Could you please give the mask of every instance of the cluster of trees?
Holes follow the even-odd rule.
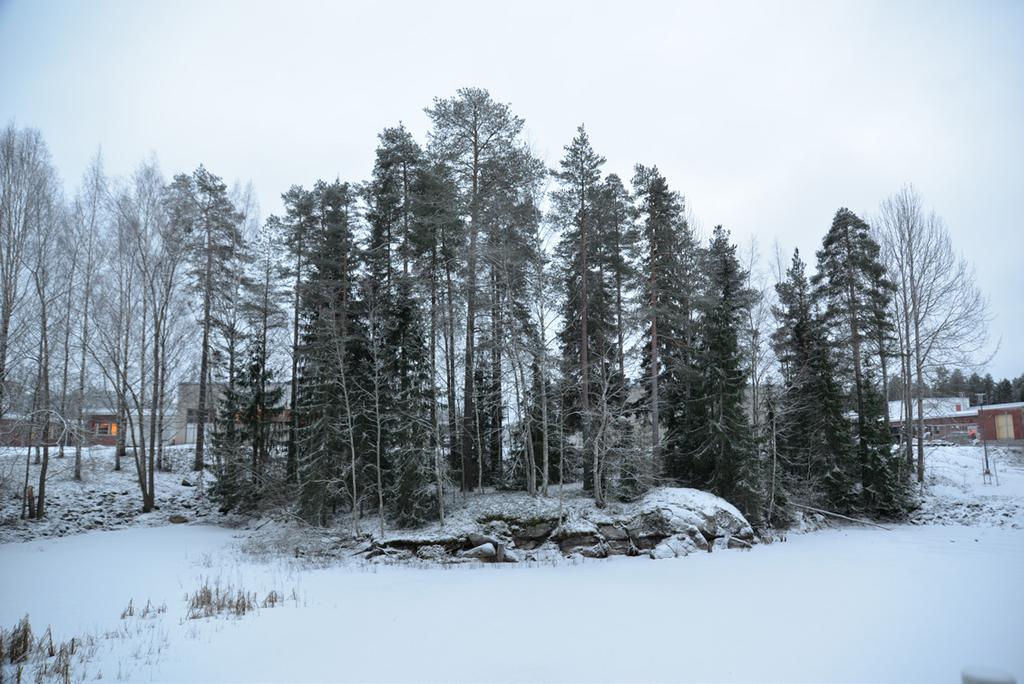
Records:
[[[933,397],[951,397],[962,396],[969,399],[969,405],[974,406],[981,400],[988,404],[1020,402],[1024,400],[1024,374],[1014,378],[1004,378],[997,381],[989,372],[983,376],[975,371],[966,372],[958,367],[951,371],[946,367],[941,365],[936,368],[932,381],[927,384],[927,389]],[[895,378],[893,387],[897,392],[902,389],[901,378]]]
[[[92,161],[75,195],[67,199],[39,131],[10,126],[0,132],[0,412],[4,441],[26,445],[22,517],[43,517],[46,513],[46,481],[52,451],[60,458],[73,449],[75,479],[83,479],[82,448],[90,443],[86,412],[114,413],[117,433],[113,467],[120,470],[125,461],[135,469],[144,512],[155,508],[155,473],[165,467],[165,448],[178,383],[200,377],[204,385],[229,379],[240,356],[241,342],[261,326],[271,330],[270,305],[260,301],[264,262],[249,255],[277,254],[264,248],[252,188],[229,189],[204,169],[166,181],[154,160],[143,161],[129,179],[108,179],[99,156]],[[39,469],[37,489],[29,481],[33,448]],[[201,355],[194,355],[197,311],[202,335]],[[197,449],[197,467],[203,467],[202,447]]]
[[[600,507],[611,498],[630,499],[663,482],[713,490],[737,504],[758,524],[783,524],[798,501],[848,512],[900,515],[913,469],[892,447],[886,399],[898,377],[917,377],[897,393],[908,407],[934,369],[949,361],[970,316],[951,326],[949,311],[966,308],[984,319],[984,303],[962,269],[958,301],[938,282],[958,260],[937,218],[921,220],[920,203],[909,189],[886,202],[874,227],[845,208],[836,212],[810,274],[798,251],[771,287],[759,270],[756,245],[741,251],[721,225],[704,237],[691,225],[684,198],[654,165],[637,165],[628,183],[605,168],[582,125],[554,169],[548,169],[524,141],[524,121],[485,90],[467,87],[425,109],[432,125],[423,145],[402,125],[381,132],[371,179],[364,182],[321,181],[283,193],[283,213],[261,222],[251,188],[227,185],[203,167],[165,182],[154,162],[143,163],[129,181],[110,181],[96,160],[72,202],[64,202],[38,132],[9,128],[4,132],[0,349],[1,410],[18,409],[52,445],[51,415],[71,434],[82,431],[82,407],[91,386],[106,390],[124,421],[115,467],[131,452],[146,510],[154,506],[154,472],[160,468],[169,391],[180,379],[199,379],[194,469],[215,471],[214,493],[227,509],[285,504],[318,525],[349,514],[356,528],[368,512],[384,527],[442,520],[454,493],[511,488],[548,496],[552,486],[580,480]],[[46,447],[36,514],[42,515]]]

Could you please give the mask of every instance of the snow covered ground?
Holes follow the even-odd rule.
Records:
[[[166,447],[165,456],[169,470],[156,472],[156,503],[159,510],[146,514],[141,513],[141,494],[133,461],[126,457],[120,471],[113,471],[114,451],[113,447],[94,447],[83,450],[82,481],[74,481],[74,451],[68,448],[64,458],[57,458],[57,450],[52,450],[48,468],[46,505],[48,514],[42,521],[20,520],[22,502],[20,493],[25,482],[26,449],[3,447],[0,451],[0,543],[72,534],[88,531],[168,524],[169,515],[181,515],[190,520],[201,519],[212,514],[214,507],[190,468],[193,451],[188,447]],[[39,465],[29,458],[29,484],[38,492]]]
[[[974,448],[934,449],[929,458],[929,494],[915,522],[888,531],[853,526],[790,536],[786,542],[662,561],[628,558],[547,564],[418,568],[344,564],[313,567],[301,560],[279,556],[255,557],[239,550],[252,532],[198,524],[103,531],[0,545],[0,623],[7,628],[28,612],[37,632],[52,624],[55,639],[92,635],[95,641],[73,665],[74,678],[140,681],[874,681],[957,682],[962,668],[985,665],[1024,678],[1024,534],[1020,513],[1024,490],[1024,465],[1015,452],[998,455],[999,486],[982,484]],[[252,591],[260,600],[273,589],[289,599],[240,617],[187,619],[186,596],[205,584]],[[141,618],[141,608],[148,602],[167,609]],[[130,600],[136,609],[133,616],[121,617]]]
[[[931,447],[926,454],[926,493],[921,508],[911,516],[911,522],[918,524],[961,524],[975,526],[1007,526],[1017,529],[1024,529],[1024,450],[994,446],[988,448],[990,479],[983,476],[985,451],[982,446]]]

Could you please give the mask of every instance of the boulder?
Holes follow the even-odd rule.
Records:
[[[650,557],[653,559],[661,559],[681,557],[685,556],[699,549],[690,537],[684,534],[679,534],[667,538],[661,542],[650,551]]]
[[[492,543],[488,542],[462,552],[464,557],[483,560],[489,560],[494,559],[497,554],[496,546]]]
[[[568,554],[597,545],[600,541],[596,535],[589,533],[575,533],[562,537],[558,542],[560,548],[563,553]]]
[[[516,539],[541,540],[548,538],[555,528],[556,524],[553,522],[541,522],[524,526],[515,531],[515,535]]]
[[[478,547],[487,544],[498,545],[500,542],[493,537],[473,532],[472,532],[467,535],[467,541],[470,547]]]
[[[610,540],[606,542],[607,551],[609,555],[626,555],[630,556],[637,555],[637,550],[633,543],[627,539],[625,540]]]
[[[487,522],[483,527],[483,532],[491,537],[503,539],[511,539],[512,533],[507,522],[503,520],[498,519]]]
[[[620,541],[629,539],[629,534],[624,528],[617,525],[605,524],[598,525],[599,533],[608,541]]]
[[[578,552],[581,555],[588,558],[606,558],[609,554],[608,546],[602,542],[597,543],[588,547],[579,548]]]
[[[563,559],[564,557],[558,545],[553,542],[548,541],[535,548],[527,553],[527,557],[534,561],[545,562],[555,562]]]

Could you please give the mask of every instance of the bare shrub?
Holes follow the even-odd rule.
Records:
[[[33,635],[28,615],[26,615],[20,622],[7,633],[7,651],[9,662],[13,664],[24,662],[28,657],[32,649]]]
[[[283,597],[274,590],[271,590],[263,601],[261,605],[266,608],[272,608],[278,603],[283,602]]]
[[[28,673],[33,673],[33,681],[41,683],[46,682],[58,682],[69,684],[72,679],[72,660],[84,643],[95,650],[95,641],[91,636],[84,639],[73,638],[68,641],[55,643],[50,627],[37,639],[34,635],[27,615],[19,623],[9,630],[0,629],[0,684],[4,682],[4,665],[5,661],[14,666],[13,676],[15,682],[23,682]],[[88,659],[90,651],[86,650],[85,659]]]
[[[222,588],[218,583],[211,586],[207,581],[190,596],[186,597],[188,604],[187,619],[195,619],[211,617],[224,613],[240,617],[258,606],[255,592],[248,592],[228,586]]]

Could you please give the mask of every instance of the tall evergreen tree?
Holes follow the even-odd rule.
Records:
[[[465,296],[466,300],[463,390],[463,412],[460,444],[462,448],[460,469],[462,490],[470,490],[482,484],[483,445],[479,428],[480,417],[476,401],[481,392],[477,353],[477,319],[482,303],[479,281],[481,236],[487,230],[485,212],[488,203],[504,178],[504,169],[523,155],[521,136],[524,121],[511,113],[509,106],[495,101],[486,90],[477,88],[461,88],[453,98],[435,99],[434,106],[425,110],[434,125],[430,137],[431,153],[447,167],[459,190],[460,212],[466,221],[468,232],[465,267]]]
[[[881,365],[871,341],[883,338],[888,333],[886,313],[893,290],[892,284],[886,280],[884,267],[879,258],[880,247],[873,238],[868,224],[847,209],[840,208],[817,254],[818,268],[812,280],[815,296],[822,303],[824,320],[834,346],[845,353],[841,358],[853,399],[850,409],[856,413],[857,456],[860,470],[860,481],[866,506],[892,511],[900,497],[900,492],[891,491],[889,470],[900,467],[891,459],[891,439],[887,430],[878,426],[885,420],[882,396],[874,368]]]
[[[214,310],[217,300],[233,287],[232,270],[228,267],[241,245],[238,215],[228,195],[226,186],[221,179],[201,166],[190,175],[180,174],[174,178],[169,191],[169,204],[173,223],[187,236],[192,280],[201,301],[199,318],[202,331],[200,354],[199,388],[194,469],[201,470],[204,466],[205,435],[212,399],[209,395],[209,388],[212,335],[215,323]]]
[[[853,472],[852,446],[848,420],[844,415],[843,396],[825,323],[818,314],[813,292],[797,249],[784,279],[775,286],[779,304],[773,310],[778,326],[773,336],[773,344],[781,366],[784,383],[781,395],[773,406],[775,444],[786,476],[785,481],[790,488],[812,496],[820,492],[823,496],[823,503],[837,510],[850,510],[852,489],[858,473]]]
[[[648,391],[652,454],[656,461],[660,461],[661,431],[666,428],[669,440],[665,461],[667,474],[676,478],[683,474],[688,451],[693,448],[690,405],[694,381],[694,303],[692,293],[700,284],[698,274],[699,249],[685,218],[683,198],[669,188],[667,181],[657,168],[638,165],[633,181],[636,196],[639,239],[634,242],[640,276],[638,284],[641,316],[644,321],[642,369]],[[668,409],[662,419],[662,406]]]
[[[313,189],[313,224],[307,238],[306,278],[301,285],[300,307],[303,324],[302,342],[299,350],[298,417],[300,425],[298,442],[300,493],[300,510],[305,519],[323,524],[346,498],[357,525],[361,491],[359,485],[363,433],[361,429],[353,370],[367,367],[361,318],[353,301],[355,268],[357,256],[353,241],[354,193],[348,184],[319,181]]]
[[[315,194],[299,186],[293,186],[281,196],[286,212],[284,219],[271,216],[268,222],[279,227],[284,234],[284,240],[290,255],[290,265],[287,271],[292,280],[291,292],[292,296],[291,306],[292,312],[291,330],[292,334],[289,400],[289,425],[287,441],[286,480],[293,483],[297,481],[297,448],[299,425],[298,394],[301,325],[300,321],[302,288],[308,268],[309,250],[308,242],[313,238],[315,224]]]
[[[553,222],[563,228],[557,252],[561,267],[564,293],[563,327],[559,334],[562,349],[563,371],[571,389],[565,398],[571,417],[569,427],[581,430],[584,453],[589,453],[592,393],[591,385],[596,374],[603,377],[607,374],[594,369],[609,363],[615,364],[615,349],[610,322],[612,298],[598,268],[600,243],[597,234],[596,206],[600,191],[601,168],[606,160],[594,151],[583,125],[567,147],[559,169],[552,173],[560,184],[552,195]],[[600,483],[593,483],[594,464],[590,458],[584,458],[584,487],[594,487],[595,497],[600,498]]]
[[[414,251],[414,234],[413,191],[422,157],[422,152],[412,136],[402,124],[397,127],[385,129],[380,135],[373,175],[365,191],[368,208],[366,216],[370,229],[370,237],[367,255],[368,264],[375,277],[389,289],[396,266],[405,275],[409,275]]]
[[[633,209],[630,196],[618,175],[610,173],[601,184],[596,202],[596,219],[599,249],[598,255],[605,278],[609,280],[614,297],[613,311],[614,321],[615,354],[617,361],[617,376],[624,384],[627,378],[625,341],[627,322],[628,292],[637,276],[630,250],[630,246],[637,236],[633,223]]]
[[[747,377],[739,344],[740,331],[747,307],[751,305],[753,294],[746,286],[746,277],[736,256],[736,246],[730,243],[728,231],[716,226],[704,259],[707,282],[701,297],[697,365],[700,375],[700,385],[693,405],[702,426],[696,435],[698,445],[689,460],[689,478],[696,486],[706,486],[736,504],[756,525],[759,520],[764,489],[760,462],[743,403]]]
[[[413,243],[421,287],[428,293],[429,305],[428,357],[432,382],[436,383],[441,374],[437,368],[439,355],[444,364],[446,430],[442,430],[439,392],[435,391],[431,407],[431,422],[434,427],[435,479],[439,489],[443,488],[447,470],[461,474],[461,451],[459,441],[455,348],[457,260],[463,249],[464,226],[460,216],[457,189],[441,164],[432,163],[420,165],[413,187]],[[447,432],[448,458],[447,468],[442,461],[441,451],[444,447],[442,432]],[[443,496],[438,499],[439,514],[443,519]],[[439,334],[442,342],[440,354],[436,346]]]
[[[372,418],[377,500],[383,526],[385,501],[399,524],[418,524],[435,515],[439,496],[431,443],[435,436],[432,422],[433,378],[423,314],[424,303],[416,287],[422,282],[413,274],[419,241],[415,193],[422,153],[404,128],[386,129],[381,135],[373,177],[367,188],[367,216],[370,226],[369,243],[365,252],[366,267],[362,285],[371,368],[368,381],[362,389],[364,406],[372,407]]]
[[[385,379],[384,404],[387,408],[388,458],[395,473],[389,483],[389,507],[399,525],[416,525],[438,517],[437,500],[443,493],[436,480],[434,457],[431,447],[432,435],[431,410],[433,387],[420,302],[414,295],[412,277],[401,274],[386,309],[382,343],[388,354],[381,367]]]

